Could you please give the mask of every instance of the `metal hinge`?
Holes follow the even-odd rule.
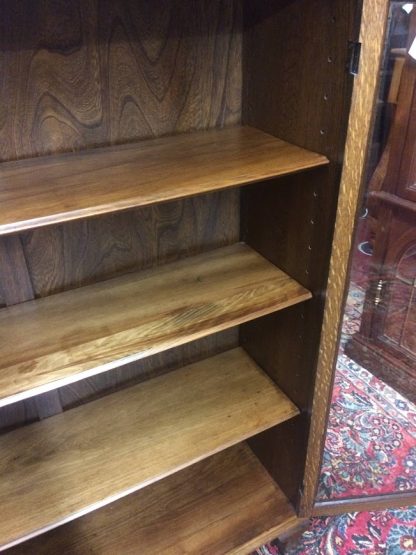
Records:
[[[355,41],[348,41],[348,70],[351,75],[358,75],[359,71],[359,67],[361,50],[361,42]]]

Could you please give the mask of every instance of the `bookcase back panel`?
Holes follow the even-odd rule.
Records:
[[[233,243],[239,240],[239,191],[236,189],[155,205],[121,213],[82,220],[21,234],[23,249],[36,298],[73,288],[79,287],[131,271],[137,271]]]
[[[21,1],[4,0],[0,10],[0,162],[128,142],[165,135],[237,124],[241,122],[242,92],[242,5],[240,0],[139,0],[77,0],[70,2],[59,0]],[[239,238],[239,191],[233,190],[50,227],[0,239],[0,306],[7,306],[92,283],[131,271],[147,268],[236,242]],[[0,411],[1,429],[52,414],[131,380],[144,378],[237,345],[237,332],[232,330],[159,355],[149,359],[13,405]]]
[[[3,0],[0,9],[0,161],[9,160],[137,140],[143,138],[239,123],[241,111],[241,1],[201,0],[197,2],[189,0],[78,0],[67,2],[60,0],[23,1]]]

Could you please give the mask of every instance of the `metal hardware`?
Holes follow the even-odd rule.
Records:
[[[383,279],[379,279],[377,283],[376,290],[376,292],[374,302],[375,305],[378,306],[382,299],[382,294],[383,288],[385,283]]]
[[[358,75],[359,71],[359,67],[361,50],[361,42],[355,41],[348,41],[348,70],[351,75]]]

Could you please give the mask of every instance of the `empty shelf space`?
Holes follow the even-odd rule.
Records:
[[[245,244],[239,243],[147,271],[131,274],[118,278],[0,310],[0,406],[50,390],[231,327],[309,299],[312,294]]]
[[[98,508],[161,479],[264,430],[296,416],[300,411],[240,347],[173,372],[7,434],[0,438],[0,504],[2,511],[0,522],[0,545],[4,547],[52,528]]]
[[[47,555],[63,553],[71,553],[79,555],[113,555],[118,552],[127,555],[151,555],[161,553],[166,555],[201,554],[236,554],[248,553],[263,543],[298,526],[300,522],[288,501],[247,446],[241,444],[213,456],[123,499],[10,550],[10,555]]]
[[[234,127],[229,129],[205,131],[145,141],[139,143],[6,163],[0,164],[0,235],[100,214],[115,212],[126,209],[250,183],[327,164],[328,160],[323,156],[297,147],[250,127]]]

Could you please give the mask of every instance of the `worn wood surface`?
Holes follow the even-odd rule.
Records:
[[[101,145],[115,144],[173,133],[239,123],[241,113],[241,4],[239,0],[230,0],[225,3],[220,0],[156,0],[152,1],[120,0],[76,0],[70,3],[50,0],[40,2],[3,0],[0,4],[0,159],[4,161],[60,152],[76,151]]]
[[[223,130],[214,130],[176,136],[86,152],[0,164],[0,235],[86,217],[169,200],[253,182],[306,169],[328,163],[325,157],[291,145],[250,127],[234,127]]]
[[[385,0],[364,0],[360,40],[362,44],[360,71],[355,82],[349,125],[334,239],[331,258],[323,326],[320,346],[314,399],[302,504],[302,512],[306,515],[312,512],[320,471],[329,403],[332,387],[334,367],[337,354],[338,338],[342,315],[343,301],[347,279],[348,263],[352,241],[352,237],[361,184],[364,175],[366,156],[369,141],[374,103],[376,97],[381,57],[383,49],[386,20],[389,2]]]
[[[226,450],[93,513],[9,550],[10,555],[48,555],[60,553],[83,555],[113,555],[117,553],[136,555],[140,545],[140,555],[163,553],[169,555],[213,555],[246,554],[263,543],[295,527],[299,520],[283,494],[275,484],[250,450],[243,444]]]
[[[0,440],[0,501],[2,508],[0,531],[1,545],[6,546],[11,543],[42,532],[95,509],[145,486],[298,414],[297,408],[271,381],[240,347],[184,368],[43,421],[2,436]]]
[[[304,301],[311,297],[310,292],[247,246],[241,243],[140,273],[134,274],[4,309],[0,313],[1,366],[0,377],[0,396],[2,405],[73,382],[205,336]]]

